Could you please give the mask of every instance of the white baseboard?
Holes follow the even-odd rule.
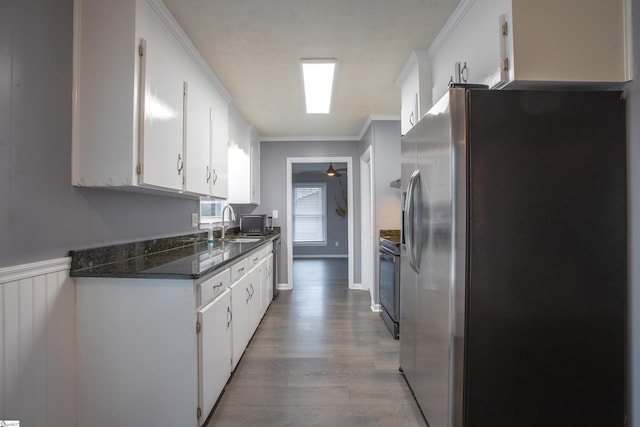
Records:
[[[372,304],[371,307],[371,311],[374,312],[381,312],[382,310],[380,304]]]
[[[290,290],[292,289],[290,285],[287,283],[280,283],[276,285],[276,289],[279,290]]]

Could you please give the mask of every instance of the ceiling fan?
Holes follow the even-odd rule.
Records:
[[[303,174],[321,174],[334,177],[338,177],[342,175],[340,172],[346,172],[348,168],[344,167],[334,168],[331,162],[326,170],[322,167],[322,169],[318,170],[312,170],[296,172]],[[319,163],[318,167],[322,166],[320,164]]]
[[[341,171],[346,171],[347,169],[348,168],[344,168],[334,169],[332,163],[330,163],[330,164],[327,170],[326,169],[326,174],[329,176],[334,176],[338,177],[342,175],[338,172]]]

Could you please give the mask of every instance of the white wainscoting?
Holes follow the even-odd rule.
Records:
[[[22,427],[72,427],[76,426],[75,335],[75,284],[69,276],[70,258],[52,260],[4,268],[0,268],[0,420],[19,420]]]

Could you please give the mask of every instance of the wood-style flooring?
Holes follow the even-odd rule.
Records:
[[[399,344],[390,334],[379,315],[371,311],[369,292],[347,289],[347,261],[343,259],[302,259],[294,261],[294,290],[281,291],[267,312],[212,414],[207,427],[259,426],[334,427],[375,426],[398,427],[426,427],[425,422],[402,375],[398,370]]]

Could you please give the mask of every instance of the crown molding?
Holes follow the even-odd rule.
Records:
[[[359,134],[355,136],[304,136],[262,137],[260,141],[267,142],[328,142],[361,141],[372,122],[377,121],[400,121],[400,115],[369,115],[365,120]]]
[[[477,0],[462,0],[447,21],[444,26],[433,41],[428,50],[428,51],[432,58],[442,47],[447,40],[475,2]]]
[[[146,0],[173,34],[205,75],[228,103],[232,103],[233,99],[205,60],[170,12],[161,0]]]

